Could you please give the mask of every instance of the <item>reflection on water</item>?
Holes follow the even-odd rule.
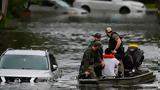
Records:
[[[57,46],[59,43],[61,46],[61,42],[62,43],[60,39],[59,41],[57,37],[56,39],[56,37],[50,40],[47,39],[50,37],[47,38],[41,35],[41,33],[29,31],[29,29],[25,30],[21,29],[22,30],[4,30],[0,31],[0,36],[1,40],[0,41],[0,53],[4,52],[7,48],[22,49],[47,49],[47,50],[55,48],[57,49],[54,49],[54,51],[56,54],[58,50],[58,52],[63,52],[63,50],[61,50],[62,47]],[[51,45],[50,42],[50,41],[53,41]],[[46,33],[45,34],[47,37]],[[56,46],[55,45],[56,43]]]
[[[4,31],[0,31],[0,39],[1,37],[0,44],[0,53],[4,52],[7,48],[22,49],[26,49],[24,48],[29,49],[35,49],[39,47],[43,47],[44,44],[47,43],[45,38],[44,38],[37,33],[35,33],[24,31],[26,32],[18,31],[10,30],[6,30]]]
[[[8,48],[32,48],[32,46],[38,46],[45,42],[45,39],[42,37],[37,35],[36,37],[35,34],[34,34],[30,32],[26,32],[25,30],[25,32],[21,31],[20,32],[18,31],[6,30],[4,31],[0,31],[0,39],[1,37],[0,44],[0,48],[1,52],[0,50],[1,53]]]
[[[158,45],[159,45],[159,32],[160,28],[156,21],[156,17],[153,15],[144,15],[140,16],[136,15],[121,15],[117,14],[108,15],[108,14],[93,16],[91,15],[87,17],[81,17],[62,15],[54,15],[51,13],[46,13],[38,12],[32,14],[31,20],[24,21],[20,24],[19,28],[15,30],[0,30],[0,51],[1,53],[8,48],[24,48],[31,49],[29,48],[36,49],[50,49],[54,52],[60,68],[63,70],[63,77],[59,78],[57,82],[53,83],[39,83],[34,85],[26,84],[14,84],[4,85],[0,87],[0,89],[4,89],[21,90],[21,89],[26,90],[30,89],[31,90],[78,90],[122,90],[140,90],[144,89],[151,90],[156,90],[160,80],[159,75],[158,69],[154,69],[159,67],[158,61],[160,60],[159,52],[160,52]],[[76,79],[78,72],[81,60],[84,50],[87,46],[87,42],[88,38],[90,38],[92,34],[98,32],[104,35],[104,28],[107,26],[112,26],[113,30],[119,33],[124,36],[124,43],[127,48],[127,44],[133,42],[137,42],[140,44],[140,48],[144,49],[146,59],[142,65],[144,67],[149,68],[154,71],[157,76],[156,82],[148,84],[143,84],[132,86],[79,86],[79,85]],[[107,38],[105,36],[102,38],[105,49],[107,46]],[[154,60],[157,63],[150,63]]]
[[[108,12],[102,11],[98,12],[100,11],[96,11],[96,12],[91,13],[87,16],[83,17],[85,16],[83,16],[78,19],[77,18],[77,16],[70,16],[70,19],[69,20],[79,20],[79,22],[85,21],[90,22],[102,22],[111,23],[122,22],[120,23],[125,22],[134,22],[134,19],[141,19],[145,18],[146,15],[143,13],[137,13],[123,14],[116,14],[112,12]],[[126,20],[127,19],[129,20]]]

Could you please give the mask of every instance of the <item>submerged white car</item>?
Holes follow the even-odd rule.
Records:
[[[37,10],[42,11],[47,11],[60,14],[73,14],[71,15],[75,14],[80,15],[87,14],[89,13],[85,10],[81,8],[72,7],[68,4],[62,0],[42,0],[41,4],[39,5],[31,5],[30,8],[32,11],[39,11]]]
[[[135,1],[129,0],[75,0],[75,3],[74,1],[73,6],[78,8],[82,8],[88,11],[89,12],[91,12],[95,10],[96,10],[108,11],[106,12],[111,11],[119,12],[121,14],[136,13],[145,12],[146,10],[145,5],[143,3]]]
[[[46,51],[40,50],[16,50],[8,49],[1,55],[0,60],[0,79],[1,83],[19,82],[21,83],[24,82],[33,82],[31,83],[40,82],[49,81],[53,81],[60,76],[58,76],[59,71],[57,63],[53,55],[53,54],[50,53]]]

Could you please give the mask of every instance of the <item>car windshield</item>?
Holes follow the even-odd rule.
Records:
[[[55,2],[58,2],[56,3],[63,7],[71,7],[65,2],[60,0]]]
[[[5,55],[1,57],[0,64],[0,69],[26,69],[41,70],[46,70],[48,69],[48,65],[47,58],[44,56],[28,55]]]

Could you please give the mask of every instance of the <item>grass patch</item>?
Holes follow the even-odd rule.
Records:
[[[156,9],[157,8],[156,4],[145,4],[146,8],[151,9]]]

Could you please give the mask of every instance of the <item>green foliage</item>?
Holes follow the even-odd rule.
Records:
[[[149,9],[153,9],[157,8],[156,5],[157,4],[145,4],[145,6]]]
[[[8,12],[7,10],[7,16],[1,21],[0,22],[0,28],[3,27],[7,27],[8,23],[13,19],[17,17],[20,17],[21,13],[25,10],[25,7],[24,6],[27,1],[28,0],[8,0],[8,10],[7,8]],[[0,3],[2,3],[1,1]]]

